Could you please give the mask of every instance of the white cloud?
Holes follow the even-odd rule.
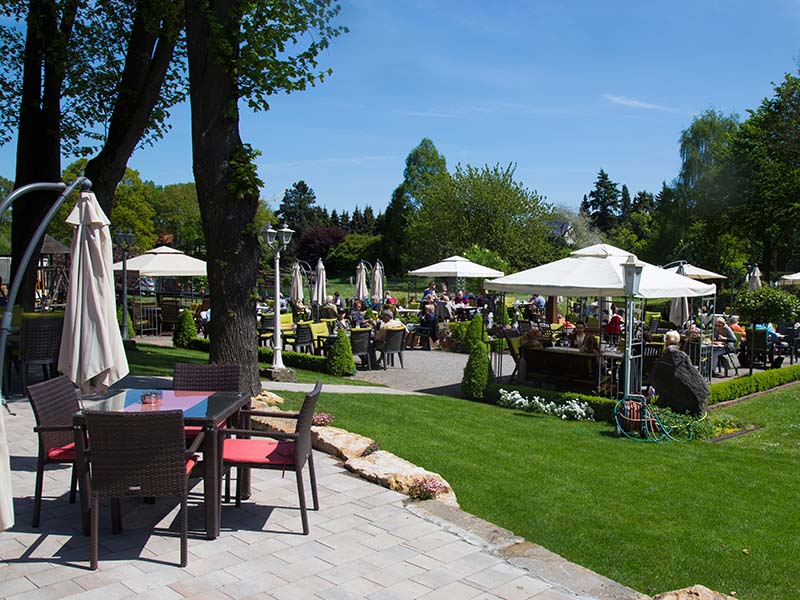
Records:
[[[603,97],[610,103],[628,107],[649,110],[654,110],[666,112],[676,113],[683,112],[678,109],[671,107],[646,102],[633,98],[610,94],[603,94]]]

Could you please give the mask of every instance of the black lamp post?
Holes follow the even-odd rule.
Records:
[[[127,231],[118,231],[115,236],[115,240],[122,250],[122,332],[122,338],[125,342],[129,340],[128,323],[127,290],[127,253],[135,240],[135,236],[129,228]]]

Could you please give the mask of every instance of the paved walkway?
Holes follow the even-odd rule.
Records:
[[[89,539],[80,533],[77,506],[68,504],[69,467],[47,467],[40,529],[30,528],[37,448],[33,415],[28,403],[19,399],[11,402],[16,416],[6,418],[11,458],[17,525],[0,536],[0,597],[19,599],[82,598],[107,600],[132,597],[155,599],[201,598],[205,600],[258,598],[387,599],[534,598],[538,600],[639,599],[638,593],[564,560],[505,531],[438,502],[408,503],[406,496],[354,477],[329,455],[315,453],[322,510],[310,513],[311,534],[302,536],[294,477],[283,477],[277,472],[255,470],[252,475],[252,498],[238,509],[228,504],[222,508],[222,534],[212,542],[203,537],[202,482],[191,490],[189,518],[190,533],[188,566],[184,569],[175,566],[180,556],[176,504],[159,498],[154,506],[131,501],[122,507],[126,521],[122,534],[111,534],[109,506],[101,507],[100,569],[88,572]],[[126,520],[131,516],[150,525],[135,530]]]

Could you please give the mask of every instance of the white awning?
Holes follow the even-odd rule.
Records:
[[[172,276],[181,276],[190,277],[207,275],[206,262],[189,256],[178,250],[165,246],[159,246],[139,256],[126,260],[128,273],[151,277]],[[122,271],[122,261],[113,265],[114,271]]]
[[[460,256],[452,256],[440,262],[408,272],[409,275],[424,277],[474,278],[481,278],[479,279],[502,277],[504,272],[480,265]]]

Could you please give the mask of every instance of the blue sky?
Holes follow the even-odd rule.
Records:
[[[554,204],[575,207],[590,189],[600,167],[632,190],[657,191],[663,180],[672,180],[679,169],[678,136],[707,107],[746,116],[747,108],[755,108],[787,71],[795,71],[800,49],[800,0],[654,2],[522,1],[491,2],[467,0],[343,0],[339,22],[350,28],[321,58],[321,66],[334,68],[334,75],[311,91],[273,97],[268,113],[242,114],[242,138],[262,151],[258,168],[265,185],[261,197],[274,199],[301,178],[315,190],[319,204],[342,211],[369,204],[382,211],[401,179],[406,155],[424,136],[432,139],[452,170],[457,163],[477,165],[517,163],[516,178]],[[129,164],[145,178],[163,184],[192,180],[188,107],[175,109],[172,132],[155,147],[138,150]],[[0,148],[0,174],[13,177],[14,144]]]

